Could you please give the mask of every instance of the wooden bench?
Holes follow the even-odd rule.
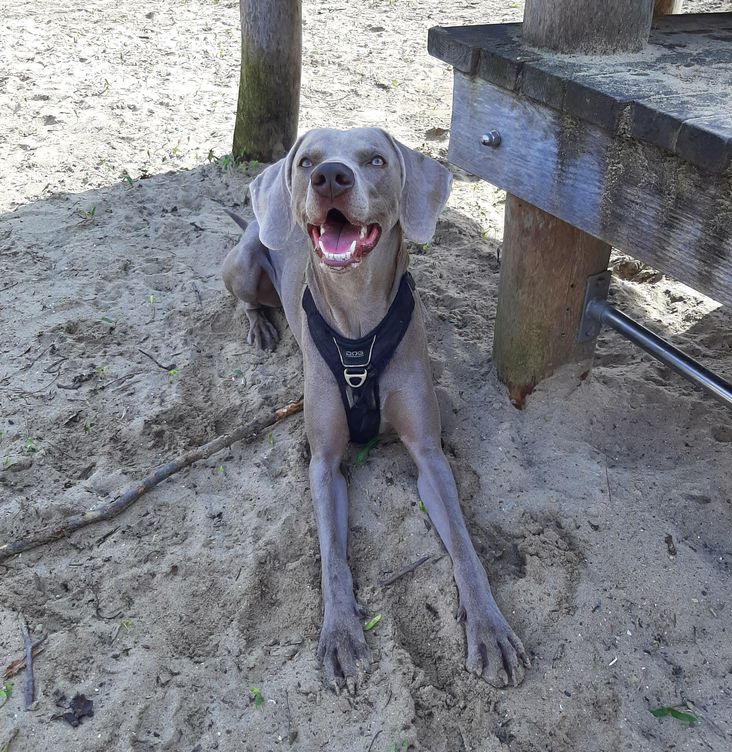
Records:
[[[535,46],[555,34],[555,47],[587,49],[588,36],[568,40],[540,23],[551,13],[572,13],[592,31],[588,41],[600,50],[617,41],[619,30],[603,28],[595,4],[577,0],[527,0],[523,27],[533,12],[531,45],[521,23],[430,29],[429,52],[454,67],[454,94],[449,156],[451,162],[507,191],[506,218],[494,346],[496,369],[518,407],[537,382],[561,365],[572,364],[574,377],[586,375],[595,344],[576,341],[587,277],[606,269],[612,245],[727,305],[732,305],[732,13],[665,16],[654,20],[647,43],[636,41],[643,18],[626,23],[631,32],[619,44],[642,49],[611,54],[569,54]],[[613,4],[637,8],[643,3],[611,0],[603,6],[603,16],[621,12]],[[492,146],[484,136],[494,130],[500,134],[500,145]]]

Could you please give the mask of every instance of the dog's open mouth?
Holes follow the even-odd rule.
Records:
[[[381,229],[377,223],[365,225],[351,223],[339,210],[331,209],[328,213],[324,223],[320,225],[307,224],[307,230],[317,254],[325,265],[336,268],[343,268],[360,262],[378,243],[381,233]]]

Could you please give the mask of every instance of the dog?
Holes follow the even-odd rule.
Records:
[[[430,240],[450,192],[451,174],[441,164],[410,149],[379,128],[315,129],[299,138],[285,158],[265,169],[249,186],[255,220],[249,224],[229,212],[245,233],[223,262],[225,287],[244,303],[250,325],[248,343],[265,348],[275,347],[278,336],[264,309],[281,306],[304,358],[304,422],[311,452],[309,476],[321,551],[323,616],[318,652],[327,684],[353,692],[364,679],[370,660],[347,558],[348,514],[347,486],[340,465],[350,439],[360,442],[377,433],[395,430],[418,466],[418,493],[451,559],[459,596],[458,619],[464,623],[467,645],[466,668],[495,687],[520,684],[530,663],[526,651],[495,603],[487,576],[473,546],[461,512],[455,480],[441,446],[440,414],[431,376],[421,302],[407,271],[409,261],[404,237],[423,245]]]

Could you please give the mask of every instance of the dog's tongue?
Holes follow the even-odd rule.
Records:
[[[347,222],[341,222],[328,220],[322,227],[320,238],[324,250],[331,254],[335,253],[342,254],[347,252],[354,241],[358,241],[360,237],[360,228]]]

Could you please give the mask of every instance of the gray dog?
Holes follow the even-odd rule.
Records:
[[[324,614],[318,650],[328,684],[355,690],[370,660],[347,558],[348,514],[347,485],[339,467],[350,439],[361,443],[379,432],[395,430],[418,466],[418,492],[453,562],[454,577],[459,591],[458,618],[466,624],[467,669],[497,687],[520,683],[530,662],[521,642],[496,606],[485,571],[474,549],[461,513],[455,481],[441,446],[440,412],[432,383],[421,304],[407,271],[408,257],[403,236],[422,244],[429,241],[450,192],[451,174],[438,163],[402,145],[380,128],[345,130],[321,129],[310,131],[298,140],[286,157],[262,172],[249,188],[256,220],[249,225],[232,215],[246,231],[224,262],[223,275],[227,289],[244,302],[250,323],[248,343],[268,348],[276,344],[278,334],[263,312],[263,306],[281,306],[303,354],[305,427],[311,450],[309,473],[321,551]]]

